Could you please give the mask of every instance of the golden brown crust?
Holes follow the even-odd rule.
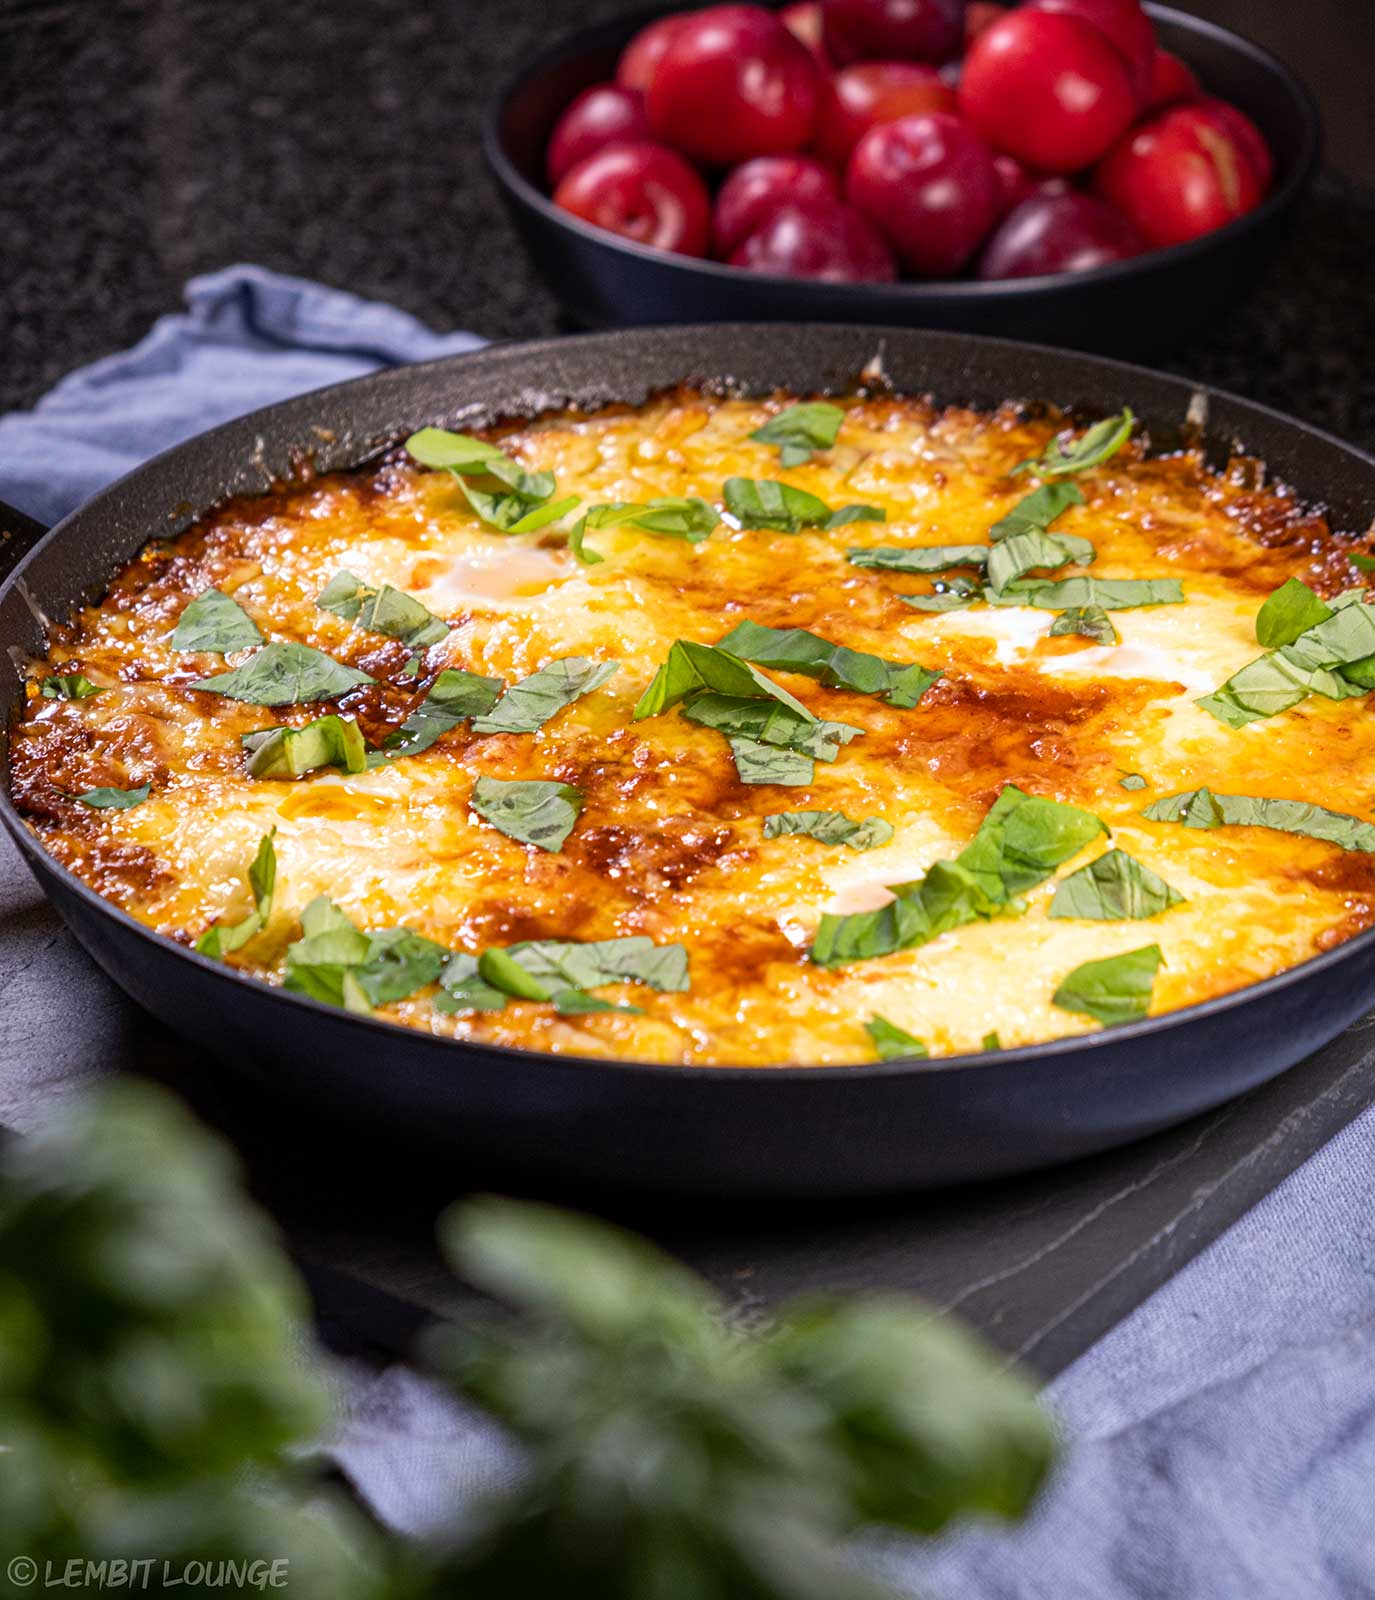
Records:
[[[1179,577],[1186,606],[1117,613],[1121,649],[1048,634],[1049,614],[982,607],[935,617],[901,603],[927,580],[846,563],[851,545],[977,543],[1029,486],[1010,472],[1056,431],[1056,415],[1008,405],[991,416],[881,395],[850,401],[838,445],[790,472],[748,434],[789,398],[741,402],[684,390],[639,407],[518,422],[496,432],[504,448],[591,503],[693,493],[717,502],[726,476],[783,477],[828,501],[880,504],[889,520],[794,536],[723,526],[701,547],[618,528],[591,536],[604,562],[579,568],[558,530],[505,540],[479,525],[447,475],[420,472],[399,452],[359,473],[330,475],[223,506],[177,539],[152,543],[113,580],[105,600],[53,630],[43,673],[83,671],[107,692],[75,703],[32,698],[14,739],[14,798],[45,847],[83,879],[157,929],[183,940],[247,909],[243,872],[258,838],[274,825],[282,875],[271,929],[232,959],[276,982],[302,904],[328,892],[364,927],[410,926],[458,951],[539,938],[591,939],[638,933],[688,946],[693,988],[684,996],[608,990],[646,1013],[567,1018],[522,1002],[497,1013],[446,1019],[421,994],[386,1013],[423,1029],[557,1050],[699,1062],[852,1061],[870,1054],[861,1023],[880,1011],[942,1051],[973,1048],[992,1029],[1009,1045],[1091,1026],[1049,1005],[1057,979],[1081,960],[1159,940],[1166,952],[1155,1009],[1186,1004],[1279,970],[1375,922],[1375,858],[1260,829],[1198,833],[1141,821],[1146,800],[1203,783],[1225,792],[1286,795],[1365,815],[1375,736],[1364,702],[1312,701],[1256,729],[1226,730],[1191,704],[1252,656],[1258,602],[1291,575],[1330,595],[1351,583],[1350,542],[1246,460],[1216,474],[1192,451],[1151,458],[1139,442],[1080,481],[1088,502],[1056,525],[1096,543],[1100,577]],[[964,844],[1006,781],[1098,812],[1126,848],[1187,893],[1188,904],[1148,924],[1083,924],[1046,919],[1047,887],[1020,920],[965,929],[923,948],[830,974],[806,959],[820,912],[863,908]],[[634,723],[631,709],[675,637],[714,642],[746,616],[945,673],[913,711],[780,672],[772,675],[815,713],[865,730],[803,788],[743,784],[724,738],[673,713]],[[401,725],[445,666],[513,680],[572,653],[621,663],[615,678],[532,734],[480,736],[462,724],[424,754],[354,778],[316,773],[296,784],[246,779],[240,735],[334,710],[356,717],[370,746]],[[261,709],[190,688],[225,661],[172,651],[166,639],[187,602],[212,584],[237,597],[269,637],[307,642],[379,680],[330,704]],[[414,593],[452,626],[417,678],[404,676],[411,650],[319,610],[314,598],[341,566]],[[524,846],[481,823],[467,804],[477,775],[559,779],[584,795],[580,821],[557,855]],[[763,817],[806,808],[888,817],[895,841],[866,855],[797,838],[765,839]],[[71,797],[95,787],[145,784],[154,798],[134,811],[93,811]],[[1123,771],[1144,772],[1147,791],[1122,791]]]

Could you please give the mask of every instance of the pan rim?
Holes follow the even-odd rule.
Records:
[[[1191,1005],[1126,1024],[1010,1048],[935,1057],[829,1065],[784,1064],[767,1066],[683,1064],[539,1050],[478,1040],[450,1038],[377,1016],[351,1013],[264,981],[190,949],[144,924],[94,890],[46,850],[14,805],[8,781],[0,782],[0,819],[39,879],[48,873],[89,909],[162,952],[172,951],[206,974],[252,990],[255,995],[395,1038],[408,1038],[451,1049],[490,1052],[512,1061],[568,1070],[611,1069],[622,1075],[666,1075],[693,1080],[825,1083],[835,1079],[884,1078],[1034,1065],[1066,1054],[1102,1051],[1222,1014],[1315,977],[1375,944],[1375,926],[1262,980]],[[503,342],[426,362],[385,368],[293,396],[220,424],[157,453],[104,488],[58,522],[24,556],[0,586],[0,607],[25,583],[25,575],[41,554],[79,523],[112,507],[135,480],[192,446],[211,447],[239,431],[266,431],[276,419],[365,387],[379,389],[423,375],[524,359],[545,351],[619,343],[659,335],[691,345],[700,337],[736,334],[778,338],[854,338],[862,349],[895,337],[999,356],[1039,357],[1177,389],[1184,400],[1201,394],[1334,449],[1375,475],[1375,455],[1320,428],[1225,389],[1122,360],[1021,341],[965,333],[846,323],[771,322],[670,325]],[[342,471],[357,468],[386,446],[369,442],[365,453]],[[191,521],[214,508],[210,501]]]

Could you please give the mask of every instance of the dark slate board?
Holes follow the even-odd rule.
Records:
[[[736,1315],[746,1322],[789,1294],[818,1288],[910,1291],[957,1312],[1046,1377],[1069,1363],[1375,1098],[1375,1019],[1368,1019],[1278,1081],[1201,1119],[1120,1152],[1015,1182],[860,1205],[772,1208],[620,1200],[609,1211],[682,1255],[719,1285]],[[464,1293],[445,1273],[432,1241],[434,1217],[465,1189],[464,1172],[381,1146],[366,1134],[245,1094],[197,1047],[183,1043],[125,998],[90,961],[44,900],[7,839],[0,846],[0,1123],[22,1132],[77,1088],[120,1068],[169,1082],[239,1144],[255,1191],[276,1216],[313,1283],[326,1331],[339,1342],[367,1341],[401,1354],[424,1312],[454,1310]]]

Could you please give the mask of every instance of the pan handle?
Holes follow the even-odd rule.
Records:
[[[6,576],[48,531],[44,524],[0,500],[0,577]]]

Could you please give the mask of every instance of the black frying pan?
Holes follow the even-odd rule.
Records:
[[[479,1155],[486,1169],[572,1182],[745,1194],[857,1194],[1003,1175],[1103,1149],[1181,1121],[1274,1076],[1332,1038],[1375,1000],[1375,929],[1266,982],[1179,1012],[1083,1037],[979,1056],[818,1069],[689,1068],[567,1057],[446,1040],[332,1008],[271,987],[151,933],[80,882],[40,850],[14,810],[0,785],[0,815],[46,891],[92,956],[137,1000],[230,1069],[396,1133]],[[424,423],[467,427],[572,403],[633,402],[684,379],[729,379],[747,391],[845,389],[877,351],[895,388],[988,407],[1007,398],[1046,399],[1099,416],[1129,403],[1166,449],[1201,412],[1200,394],[1187,382],[1100,359],[967,336],[861,327],[771,325],[638,330],[505,347],[356,380],[272,407],[182,444],[103,492],[41,540],[0,590],[0,646],[36,653],[44,649],[39,614],[60,618],[99,593],[149,536],[173,534],[225,496],[264,489],[310,453],[321,470],[354,466]],[[1207,393],[1205,439],[1221,460],[1238,439],[1304,495],[1329,507],[1334,527],[1365,528],[1375,514],[1375,460],[1321,433],[1225,394]],[[0,700],[6,730],[22,702],[18,674],[4,671]],[[1295,774],[1295,793],[1305,793],[1319,775]]]

